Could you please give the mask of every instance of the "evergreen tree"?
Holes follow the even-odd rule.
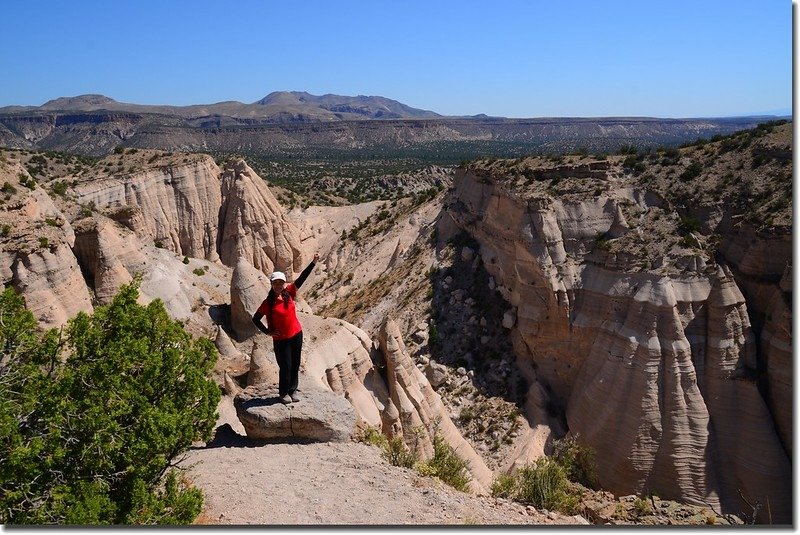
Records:
[[[217,354],[209,339],[193,339],[178,322],[170,319],[160,299],[145,306],[138,304],[138,281],[124,287],[109,305],[98,307],[93,314],[78,313],[61,333],[55,330],[39,334],[34,318],[11,288],[0,294],[0,344],[4,350],[0,359],[0,522],[7,524],[181,524],[191,522],[201,510],[202,494],[179,479],[173,464],[194,440],[208,440],[214,427],[220,391],[209,375]]]

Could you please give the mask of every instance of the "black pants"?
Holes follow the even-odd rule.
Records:
[[[279,369],[279,396],[295,393],[298,387],[298,379],[301,357],[303,335],[302,331],[292,338],[285,340],[273,340],[274,347],[274,351]]]

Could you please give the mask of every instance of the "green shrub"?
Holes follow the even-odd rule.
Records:
[[[67,181],[55,181],[51,186],[51,192],[57,195],[65,195],[68,185]]]
[[[534,507],[560,511],[567,514],[572,514],[576,511],[580,498],[580,494],[572,489],[564,469],[553,459],[549,457],[543,457],[536,460],[532,465],[528,465],[518,470],[510,476],[499,478],[492,484],[492,491],[496,496],[507,497],[523,503],[530,504]]]
[[[583,446],[578,443],[577,437],[572,436],[568,438],[554,441],[554,445],[553,458],[559,465],[563,467],[569,480],[579,483],[587,487],[595,490],[599,489],[599,482],[595,467],[595,453],[593,449],[587,446]]]
[[[493,496],[505,498],[514,498],[515,495],[516,479],[514,475],[506,474],[500,474],[493,482],[490,489]]]
[[[567,514],[574,514],[577,510],[582,492],[572,481],[593,489],[599,488],[594,461],[594,451],[590,448],[579,445],[575,436],[554,442],[554,452],[552,457],[543,457],[509,475],[505,474],[498,476],[493,482],[491,489],[493,496],[508,498],[542,508],[561,511]]]
[[[465,492],[469,489],[470,475],[468,471],[468,462],[457,455],[454,450],[444,439],[443,435],[437,431],[434,435],[433,443],[434,447],[434,454],[432,458],[424,462],[418,463],[417,470],[424,475],[434,476],[456,489]]]
[[[187,264],[187,266],[190,262],[188,256],[184,256],[183,260],[183,264]]]
[[[702,171],[703,167],[702,163],[698,161],[693,161],[684,171],[679,177],[682,181],[686,182],[690,181],[700,175]]]
[[[0,524],[186,524],[192,522],[201,510],[202,493],[186,485],[171,469],[176,459],[196,440],[208,439],[215,424],[220,390],[209,376],[217,356],[212,342],[206,339],[194,340],[179,323],[170,319],[160,299],[145,306],[138,304],[138,280],[122,289],[109,305],[97,307],[92,315],[80,312],[59,335],[55,329],[39,334],[34,318],[12,288],[0,293],[0,346],[3,352],[0,361]]]
[[[383,435],[379,429],[368,425],[362,432],[358,439],[360,442],[381,447],[386,447],[388,443],[388,439]]]
[[[700,221],[694,216],[682,216],[679,223],[678,227],[678,231],[680,235],[684,236],[692,232],[696,232],[700,230],[701,225]]]
[[[193,273],[198,276],[201,276],[205,274],[207,272],[202,268],[195,268],[194,270],[193,268]]]
[[[401,467],[410,468],[414,466],[418,459],[416,452],[412,451],[406,446],[402,436],[396,436],[388,439],[382,456],[392,465]]]
[[[6,182],[5,181],[0,189],[3,193],[10,194],[16,193],[16,188],[11,184],[7,181]]]
[[[0,229],[0,236],[5,237],[9,236],[11,232],[11,226],[8,224],[4,224]]]
[[[45,248],[47,248],[49,245],[49,241],[47,237],[40,237],[39,240],[40,247]]]
[[[637,496],[633,503],[633,508],[637,516],[643,516],[651,513],[651,509],[650,505],[648,501]]]

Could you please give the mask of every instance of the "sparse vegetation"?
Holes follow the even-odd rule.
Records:
[[[430,460],[419,463],[416,467],[418,471],[424,475],[435,476],[454,488],[463,492],[468,491],[471,478],[467,469],[468,465],[467,461],[458,456],[450,445],[446,443],[441,433],[437,430],[434,434],[433,442],[434,450],[434,455]]]
[[[543,457],[511,474],[501,474],[492,484],[492,495],[509,498],[538,507],[556,510],[569,514],[574,514],[580,501],[583,491],[571,482],[579,483],[589,488],[599,488],[594,465],[594,452],[589,448],[580,446],[575,437],[555,442],[553,456]]]
[[[543,457],[536,460],[533,464],[525,466],[510,475],[504,474],[498,477],[493,484],[491,489],[494,496],[509,498],[539,508],[543,508],[560,511],[567,514],[574,514],[581,496],[580,491],[574,490],[567,478],[565,470],[552,457]]]

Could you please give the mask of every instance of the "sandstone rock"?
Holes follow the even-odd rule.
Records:
[[[126,228],[117,226],[113,221],[102,216],[98,215],[78,221],[75,226],[76,234],[74,252],[87,277],[88,281],[94,290],[97,300],[102,304],[108,304],[122,285],[131,282],[133,278],[125,263],[137,266],[136,272],[142,272],[146,263],[144,255],[141,251],[142,245],[136,235]],[[127,262],[122,261],[123,256]]]
[[[234,397],[234,405],[238,416],[244,427],[248,437],[260,439],[303,439],[315,441],[343,442],[351,439],[355,430],[356,416],[353,406],[340,396],[322,389],[312,388],[301,388],[298,392],[301,401],[287,405],[282,404],[278,399],[276,386],[263,384],[248,387]]]
[[[446,382],[448,375],[448,371],[446,366],[437,363],[433,361],[430,361],[424,370],[425,375],[430,384],[433,388],[437,388]]]
[[[226,394],[231,396],[235,396],[242,391],[241,387],[231,378],[227,371],[223,371],[223,388]]]
[[[74,188],[74,194],[77,201],[82,204],[94,203],[98,208],[120,213],[119,219],[129,225],[142,242],[148,244],[159,242],[166,248],[178,254],[213,261],[217,260],[217,237],[220,206],[222,202],[219,177],[220,171],[210,156],[192,156],[189,162],[150,167],[127,175],[116,175],[81,183]]]
[[[492,473],[472,447],[461,435],[453,423],[439,396],[432,388],[422,373],[415,367],[411,358],[406,352],[399,329],[391,318],[387,318],[380,332],[381,350],[386,360],[389,394],[394,405],[399,412],[398,430],[408,445],[415,445],[419,454],[424,458],[429,458],[433,453],[432,439],[434,430],[438,425],[438,430],[459,456],[468,461],[468,468],[472,477],[471,488],[475,492],[486,493],[492,481]]]
[[[454,181],[454,195],[459,199],[458,210],[449,210],[444,217],[479,240],[486,270],[517,314],[504,317],[503,325],[510,329],[519,366],[530,383],[546,384],[543,402],[565,406],[568,428],[596,451],[601,485],[617,493],[643,492],[656,488],[671,499],[708,504],[736,514],[744,507],[727,480],[734,477],[747,496],[774,496],[773,518],[788,518],[785,497],[791,496],[786,459],[776,448],[775,432],[768,429],[772,419],[761,400],[747,383],[748,370],[754,365],[753,332],[747,319],[751,301],[757,310],[766,310],[774,294],[764,279],[783,273],[787,255],[786,240],[762,240],[754,233],[728,238],[721,248],[728,259],[735,259],[744,285],[738,295],[733,277],[715,275],[700,257],[684,254],[680,261],[668,250],[650,271],[642,271],[623,250],[609,256],[595,246],[597,234],[621,234],[627,225],[619,208],[621,201],[646,209],[650,200],[633,189],[617,190],[609,197],[569,200],[519,197],[464,171]],[[756,460],[737,453],[744,426],[751,427],[765,453]],[[766,259],[765,243],[774,243],[780,260]],[[784,349],[778,350],[774,363],[785,370]]]
[[[231,327],[235,338],[240,341],[259,333],[252,321],[253,315],[268,294],[270,286],[266,275],[255,268],[244,258],[240,258],[233,272],[230,286],[231,314]]]
[[[43,329],[65,325],[67,321],[79,312],[91,313],[93,309],[91,298],[82,277],[75,257],[66,242],[51,248],[40,249],[28,252],[21,251],[6,255],[5,261],[10,263],[10,283],[25,299],[26,306],[33,314]]]
[[[264,341],[258,340],[254,341],[250,361],[250,366],[247,378],[247,386],[266,384],[277,385],[279,378],[279,369],[273,352],[271,348],[273,342],[265,340],[268,337],[263,337]]]
[[[244,357],[242,353],[233,343],[230,338],[224,330],[221,325],[217,325],[215,340],[215,346],[223,358],[244,360]]]
[[[509,329],[513,328],[516,322],[516,314],[511,310],[504,313],[502,321],[503,328]]]
[[[238,160],[225,168],[221,178],[222,202],[219,211],[220,230],[216,240],[221,261],[229,266],[236,266],[241,258],[260,271],[267,274],[275,270],[291,273],[300,271],[303,267],[301,255],[299,231],[287,217],[263,180],[242,160]]]
[[[611,239],[621,237],[630,230],[630,228],[622,211],[622,207],[618,204],[616,204],[614,212],[614,217],[610,229],[606,232],[606,236]]]
[[[767,401],[774,418],[782,442],[791,458],[793,450],[793,354],[793,339],[791,329],[793,322],[792,304],[791,267],[787,265],[787,270],[774,294],[766,314],[766,320],[761,335],[762,354],[767,372],[768,392]]]

